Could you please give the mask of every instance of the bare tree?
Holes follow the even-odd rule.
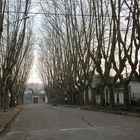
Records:
[[[27,24],[26,18],[30,5],[30,1],[28,0],[26,0],[26,2],[21,1],[17,1],[14,3],[11,0],[8,4],[7,2],[8,9],[13,8],[13,5],[15,4],[15,6],[13,10],[15,10],[15,12],[13,13],[9,13],[11,12],[7,11],[9,15],[7,15],[8,20],[7,21],[7,35],[6,33],[7,39],[7,46],[5,43],[3,39],[2,49],[1,60],[1,79],[0,84],[1,86],[2,104],[4,112],[7,109],[8,105],[8,98],[9,82],[11,79],[13,72],[14,69],[18,63],[18,59],[20,62],[20,60],[22,56],[21,54],[25,44],[24,43],[26,30]],[[20,10],[25,12],[21,13],[20,13]],[[11,6],[12,4],[12,8]]]
[[[110,105],[113,107],[115,103],[114,100],[114,89],[119,82],[123,84],[126,88],[134,73],[138,79],[139,77],[137,70],[138,61],[139,43],[139,4],[137,0],[133,2],[122,0],[117,1],[113,0],[106,1],[102,0],[96,1],[92,0],[82,1],[84,0],[74,1],[73,0],[67,1],[55,1],[46,4],[41,6],[45,13],[53,12],[45,15],[44,20],[45,25],[43,27],[44,33],[42,37],[43,43],[41,41],[41,56],[40,60],[43,61],[41,72],[42,78],[46,85],[47,84],[54,98],[61,98],[68,97],[71,104],[88,104],[89,102],[88,91],[90,87],[93,91],[93,98],[95,105],[95,97],[96,93],[91,85],[93,81],[93,74],[98,75],[102,78],[102,82],[98,90],[101,96],[101,105],[104,106],[105,104],[105,97],[104,90],[106,86],[109,91],[110,101]],[[125,71],[129,66],[132,68],[128,70],[130,74],[128,79],[124,76]],[[127,98],[128,92],[126,89],[125,97]],[[128,101],[126,98],[125,100],[127,103]],[[47,10],[50,8],[50,11]]]

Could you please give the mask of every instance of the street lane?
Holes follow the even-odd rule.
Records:
[[[7,129],[7,130],[4,135],[0,137],[0,140],[93,140],[91,139],[98,140],[126,140],[124,139],[131,140],[140,140],[140,118],[127,116],[118,115],[99,112],[83,110],[81,110],[77,108],[70,108],[59,106],[52,106],[44,104],[31,104],[33,105],[29,105],[25,106],[18,116],[15,119]]]

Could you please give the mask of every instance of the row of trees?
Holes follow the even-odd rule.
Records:
[[[102,84],[100,85],[101,105],[105,105],[103,90],[105,86],[108,86],[110,90],[110,105],[114,106],[114,88],[119,81],[124,87],[125,105],[129,105],[128,84],[134,75],[138,80],[140,77],[138,70],[138,66],[140,43],[140,4],[139,0],[102,0],[68,0],[70,1],[62,0],[54,0],[52,1],[47,1],[41,5],[44,14],[41,32],[42,32],[41,40],[39,45],[41,50],[39,52],[40,56],[39,61],[41,78],[44,83],[49,101],[54,102],[64,103],[64,98],[69,96],[70,104],[89,104],[88,95],[88,88],[90,87],[93,92],[92,95],[93,104],[96,104],[94,88],[92,90],[92,75],[99,75],[102,79]],[[86,91],[84,95],[84,91]]]
[[[31,24],[29,20],[27,22],[27,15],[30,8],[31,2],[30,0],[1,0],[0,3],[0,108],[2,108],[4,112],[9,107],[14,107],[16,102],[16,104],[21,104],[22,102],[23,97],[23,93],[25,89],[25,83],[27,80],[31,65],[33,57],[32,50],[32,33]]]

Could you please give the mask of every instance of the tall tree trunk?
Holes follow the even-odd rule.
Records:
[[[92,93],[92,105],[95,106],[96,106],[96,90],[95,89],[91,89]]]
[[[114,88],[112,84],[109,88],[110,90],[110,104],[111,108],[113,108],[115,104],[114,95]]]
[[[85,104],[88,105],[89,103],[89,97],[88,92],[88,88],[86,88],[85,91]]]
[[[15,98],[13,94],[14,93],[11,93],[10,102],[10,108],[11,108],[15,106]]]
[[[99,89],[99,93],[101,97],[101,101],[100,104],[103,108],[105,105],[105,99],[104,90],[104,86],[101,86]]]
[[[3,109],[3,105],[4,95],[1,87],[0,92],[0,109]]]
[[[2,90],[4,96],[3,97],[3,112],[7,112],[6,111],[8,107],[8,96],[6,87],[3,87]]]
[[[129,94],[128,85],[126,84],[124,84],[124,105],[128,108],[130,108],[130,101]]]

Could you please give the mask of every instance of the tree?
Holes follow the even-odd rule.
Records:
[[[107,1],[103,0],[93,1],[95,0],[87,0],[85,1],[81,0],[77,1],[71,0],[62,2],[61,0],[57,1],[54,0],[52,3],[46,3],[46,5],[41,5],[44,12],[47,13],[52,12],[49,14],[45,14],[43,18],[44,23],[43,28],[42,41],[40,45],[41,50],[40,53],[40,64],[42,61],[40,72],[43,80],[48,90],[50,90],[49,94],[51,98],[55,98],[59,101],[63,101],[65,96],[68,97],[70,104],[88,104],[89,102],[88,91],[90,87],[92,90],[94,103],[95,101],[96,92],[91,87],[93,80],[93,75],[99,75],[102,80],[100,84],[101,105],[104,106],[105,104],[105,97],[104,90],[106,86],[109,90],[111,108],[115,105],[114,98],[114,89],[118,83],[118,82],[124,85],[125,91],[125,104],[129,103],[128,98],[128,89],[127,91],[128,84],[134,75],[139,79],[137,68],[138,64],[139,44],[139,5],[138,0],[132,2],[124,0],[117,0],[119,1],[111,0]],[[125,78],[125,74],[126,68],[129,72]]]
[[[26,0],[26,2],[24,1],[9,1],[9,3],[6,3],[9,11],[7,11],[7,19],[8,17],[7,24],[7,34],[5,34],[6,29],[4,29],[3,34],[3,38],[4,38],[1,42],[1,76],[0,83],[1,91],[2,107],[5,112],[8,107],[8,94],[12,87],[11,85],[14,83],[15,85],[15,81],[12,81],[15,78],[13,78],[15,67],[20,64],[18,63],[21,62],[22,64],[22,61],[28,52],[27,50],[28,50],[26,46],[25,41],[27,30],[26,32],[27,23],[26,19],[27,13],[29,9],[30,5],[30,0]],[[15,10],[16,11],[12,13],[8,12],[10,11],[9,9]],[[5,38],[6,36],[7,38],[7,43],[6,45]],[[21,11],[25,11],[23,13],[19,12]],[[4,11],[4,15],[6,18],[6,15]],[[12,8],[11,6],[12,4]]]

